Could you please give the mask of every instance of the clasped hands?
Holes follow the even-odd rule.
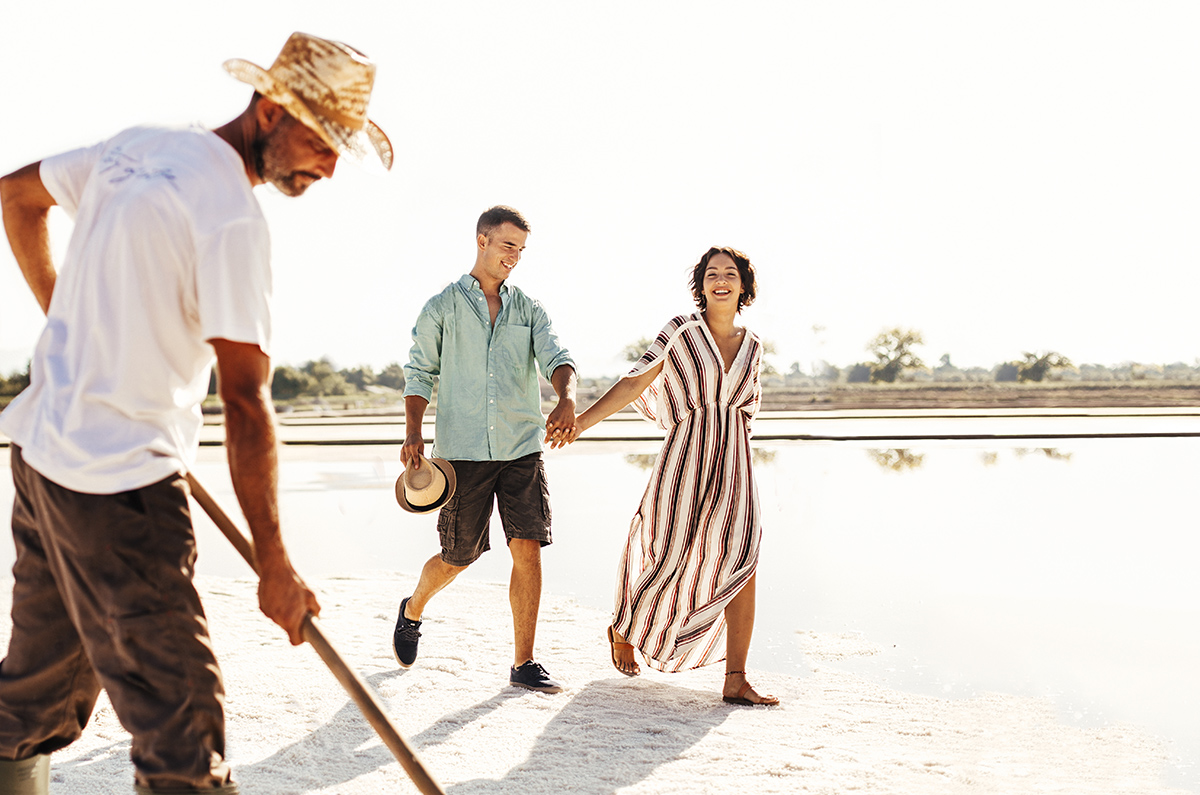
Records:
[[[574,410],[574,405],[560,402],[547,419],[545,441],[553,449],[565,446],[573,442],[583,430],[579,425]]]

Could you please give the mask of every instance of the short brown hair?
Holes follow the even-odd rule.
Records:
[[[703,289],[703,281],[706,268],[713,257],[719,254],[725,254],[733,260],[738,268],[742,291],[738,300],[738,310],[751,305],[756,298],[756,276],[754,267],[746,255],[739,250],[729,247],[711,247],[691,270],[690,287],[697,306],[703,311],[706,307],[706,300]]]
[[[511,207],[503,205],[496,205],[483,212],[477,222],[476,230],[477,234],[490,235],[491,231],[506,223],[511,223],[519,229],[527,233],[531,231],[528,223],[520,212]]]

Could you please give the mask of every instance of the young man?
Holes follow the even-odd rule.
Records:
[[[541,451],[543,429],[552,442],[575,427],[575,371],[572,359],[557,337],[542,305],[506,282],[524,251],[530,226],[516,210],[499,205],[482,213],[477,224],[475,262],[471,271],[428,301],[415,324],[405,387],[406,437],[400,456],[406,466],[423,454],[422,420],[436,379],[439,383],[434,454],[451,462],[457,475],[456,492],[441,510],[437,522],[443,550],[425,563],[414,593],[402,601],[392,643],[398,664],[407,669],[416,660],[422,612],[429,600],[490,547],[488,536],[493,505],[496,501],[513,563],[509,596],[513,616],[515,649],[509,682],[521,687],[557,694],[562,689],[532,657],[541,589],[540,549],[551,542],[551,515]],[[543,426],[537,370],[548,376],[559,401]]]
[[[224,757],[223,687],[192,578],[195,550],[184,475],[197,455],[201,403],[215,354],[225,412],[226,444],[234,487],[251,529],[260,573],[259,606],[299,645],[304,615],[320,611],[316,599],[291,566],[280,536],[273,407],[269,387],[271,273],[267,224],[251,189],[266,182],[295,197],[318,179],[332,177],[339,155],[359,159],[371,153],[390,167],[392,147],[365,114],[376,67],[348,45],[294,33],[269,71],[239,59],[225,63],[227,71],[257,89],[246,111],[219,129],[134,127],[101,144],[48,158],[0,179],[3,219],[16,260],[48,319],[32,360],[32,383],[0,417],[0,429],[12,439],[12,469],[16,490],[12,521],[17,553],[9,651],[0,666],[0,792],[46,793],[49,753],[78,739],[103,686],[131,739],[137,792],[237,792]],[[47,246],[47,212],[57,203],[77,222],[61,270],[56,270]]]

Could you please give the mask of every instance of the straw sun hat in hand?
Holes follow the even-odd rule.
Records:
[[[440,458],[429,459],[419,455],[419,458],[410,464],[396,481],[395,490],[397,502],[406,511],[419,514],[428,513],[439,509],[453,496],[456,486],[456,477],[454,469],[450,462]]]

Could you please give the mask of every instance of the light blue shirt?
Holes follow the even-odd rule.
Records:
[[[575,366],[569,353],[561,344],[543,307],[516,287],[500,286],[501,308],[492,327],[487,301],[477,280],[468,273],[426,302],[412,332],[413,344],[405,370],[405,396],[416,395],[430,401],[435,381],[439,384],[433,455],[450,460],[506,461],[541,451],[545,425],[541,409],[538,369],[548,379],[559,366]]]

